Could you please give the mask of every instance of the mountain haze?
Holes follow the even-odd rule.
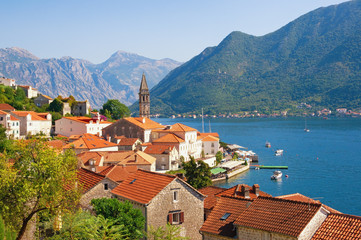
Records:
[[[181,64],[171,59],[154,60],[134,54],[119,51],[115,53],[107,60],[100,64],[93,64],[88,61],[69,57],[45,59],[40,59],[24,49],[14,47],[10,48],[0,49],[0,76],[16,79],[17,84],[28,85],[38,88],[41,93],[54,97],[59,95],[66,96],[72,95],[78,100],[83,100],[88,99],[93,107],[98,108],[109,99],[118,99],[125,104],[129,105],[138,99],[138,94],[141,77],[144,71],[146,75],[149,86],[152,87],[156,84],[171,70]]]
[[[232,32],[217,47],[209,47],[197,56],[172,71],[156,86],[151,91],[151,112],[169,114],[199,111],[204,108],[207,113],[234,112],[256,110],[266,111],[271,110],[292,109],[301,102],[306,102],[316,106],[361,108],[361,1],[358,0],[318,9],[302,16],[273,33],[258,37],[239,32]],[[135,103],[131,109],[137,108]]]

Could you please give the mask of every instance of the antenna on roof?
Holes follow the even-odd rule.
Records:
[[[202,109],[202,133],[204,133],[204,124],[203,111],[203,107]]]

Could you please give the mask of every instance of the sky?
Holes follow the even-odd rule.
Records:
[[[59,58],[66,56],[88,60],[93,63],[100,63],[105,61],[114,53],[119,50],[133,53],[153,59],[170,58],[181,62],[185,62],[202,52],[205,48],[218,45],[225,37],[233,31],[239,31],[256,36],[260,36],[273,32],[302,15],[318,8],[345,2],[345,0],[30,0],[0,0],[1,15],[0,19],[0,48],[15,47],[23,48],[40,58]]]

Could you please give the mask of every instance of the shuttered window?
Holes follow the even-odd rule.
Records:
[[[168,214],[168,219],[167,219],[169,224],[173,225],[182,224],[184,221],[184,212],[180,212],[180,211],[178,212],[173,212]]]

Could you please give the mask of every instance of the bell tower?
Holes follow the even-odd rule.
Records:
[[[149,118],[150,116],[150,96],[149,91],[144,73],[143,73],[140,87],[139,94],[139,116],[141,117],[145,117]]]

